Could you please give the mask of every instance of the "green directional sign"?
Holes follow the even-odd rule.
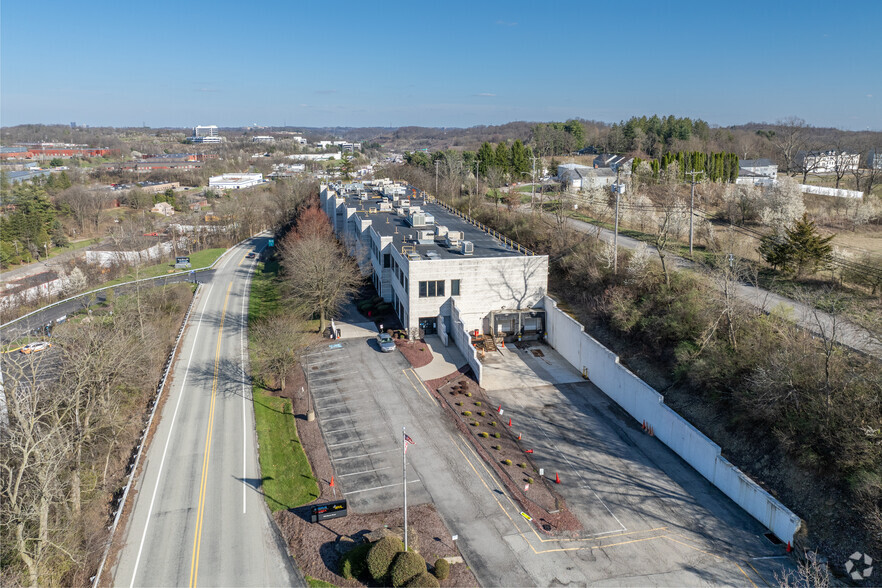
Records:
[[[273,247],[274,245],[274,239],[269,239],[268,245],[269,247]]]

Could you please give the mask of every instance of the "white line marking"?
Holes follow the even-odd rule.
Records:
[[[788,559],[791,557],[789,556],[766,556],[762,557],[759,557],[749,558],[749,560],[754,561],[759,560],[780,559]]]
[[[379,439],[386,438],[384,437],[378,437],[376,438],[361,439],[354,441],[334,444],[332,445],[328,445],[328,448],[349,445],[358,443],[362,443]]]
[[[396,447],[396,449],[392,449],[384,451],[358,455],[349,457],[345,457],[333,459],[333,461],[338,461],[336,462],[342,461],[364,457],[400,451]]]
[[[181,401],[184,396],[183,390],[189,371],[191,362],[197,346],[194,343],[181,384],[181,391],[172,418],[165,446],[162,455],[155,485],[149,506],[144,528],[132,574],[132,579],[130,584],[130,588],[134,586],[136,573],[138,568],[155,500],[157,494],[166,455],[171,439],[176,417]],[[198,334],[213,286],[213,283],[206,294],[203,304],[204,304],[194,336],[194,340],[198,340]]]
[[[338,477],[343,477],[368,473],[381,471],[389,469],[392,469],[392,466],[388,466],[388,467],[369,470],[365,470],[363,471],[339,475]]]
[[[330,431],[324,431],[325,434],[332,434],[347,431],[356,430],[360,428],[361,427],[348,427],[350,428],[338,429]]]
[[[365,492],[393,487],[400,486],[404,483],[396,483],[393,484],[354,491],[350,492],[344,493],[344,496]],[[409,480],[408,483],[416,483],[420,481],[419,479],[415,480]]]
[[[248,300],[249,286],[252,274],[250,272],[246,278],[242,296],[242,302],[240,336],[240,360],[243,374],[245,373],[246,365],[245,356],[246,344],[244,335],[247,329],[248,316],[246,310],[246,301]],[[243,454],[243,461],[242,480],[247,479],[247,436],[248,430],[246,414],[247,412],[245,379],[243,376],[242,381]],[[246,508],[247,484],[242,483],[243,497],[243,514],[246,514]]]
[[[334,417],[326,419],[321,419],[321,421],[326,423],[331,421],[345,419],[350,419],[355,418],[350,414],[344,416]],[[378,414],[380,413],[359,413],[360,417],[368,416]]]

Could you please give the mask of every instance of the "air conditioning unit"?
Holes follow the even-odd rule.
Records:
[[[446,235],[446,243],[448,247],[454,248],[458,247],[459,243],[463,238],[463,233],[460,231],[448,231]]]
[[[432,230],[418,230],[416,234],[416,239],[418,243],[423,244],[434,244],[434,234]]]
[[[442,225],[436,225],[435,228],[435,235],[439,237],[444,237],[446,236],[448,232],[448,228],[446,226]]]
[[[421,212],[412,212],[409,219],[411,226],[416,227],[426,226],[426,214]]]
[[[460,253],[463,255],[473,255],[474,251],[474,246],[473,242],[469,241],[460,241]]]

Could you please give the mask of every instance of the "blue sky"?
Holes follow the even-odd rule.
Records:
[[[322,126],[469,126],[522,120],[545,121],[577,117],[613,122],[635,115],[670,114],[700,118],[720,126],[797,116],[816,126],[882,130],[882,1],[857,0],[841,6],[827,1],[650,2],[441,2],[259,1],[154,0],[135,2],[3,2],[0,12],[0,124],[76,122],[96,126],[190,126],[194,124]]]

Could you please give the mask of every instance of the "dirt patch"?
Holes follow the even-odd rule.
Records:
[[[347,517],[314,523],[308,522],[311,504],[335,500],[334,489],[329,486],[333,470],[317,421],[306,421],[307,399],[299,390],[306,384],[301,369],[288,380],[283,396],[291,399],[297,421],[298,434],[320,488],[320,497],[312,503],[293,509],[276,512],[273,517],[291,553],[303,574],[341,586],[360,586],[360,582],[346,579],[338,574],[340,557],[362,540],[366,533],[379,529],[403,527],[403,509],[396,509],[379,513],[365,514],[351,513]],[[461,556],[450,533],[432,504],[408,507],[408,526],[411,530],[409,541],[431,565],[437,558]],[[441,586],[476,586],[477,580],[465,564],[453,564],[450,569],[450,575]]]

